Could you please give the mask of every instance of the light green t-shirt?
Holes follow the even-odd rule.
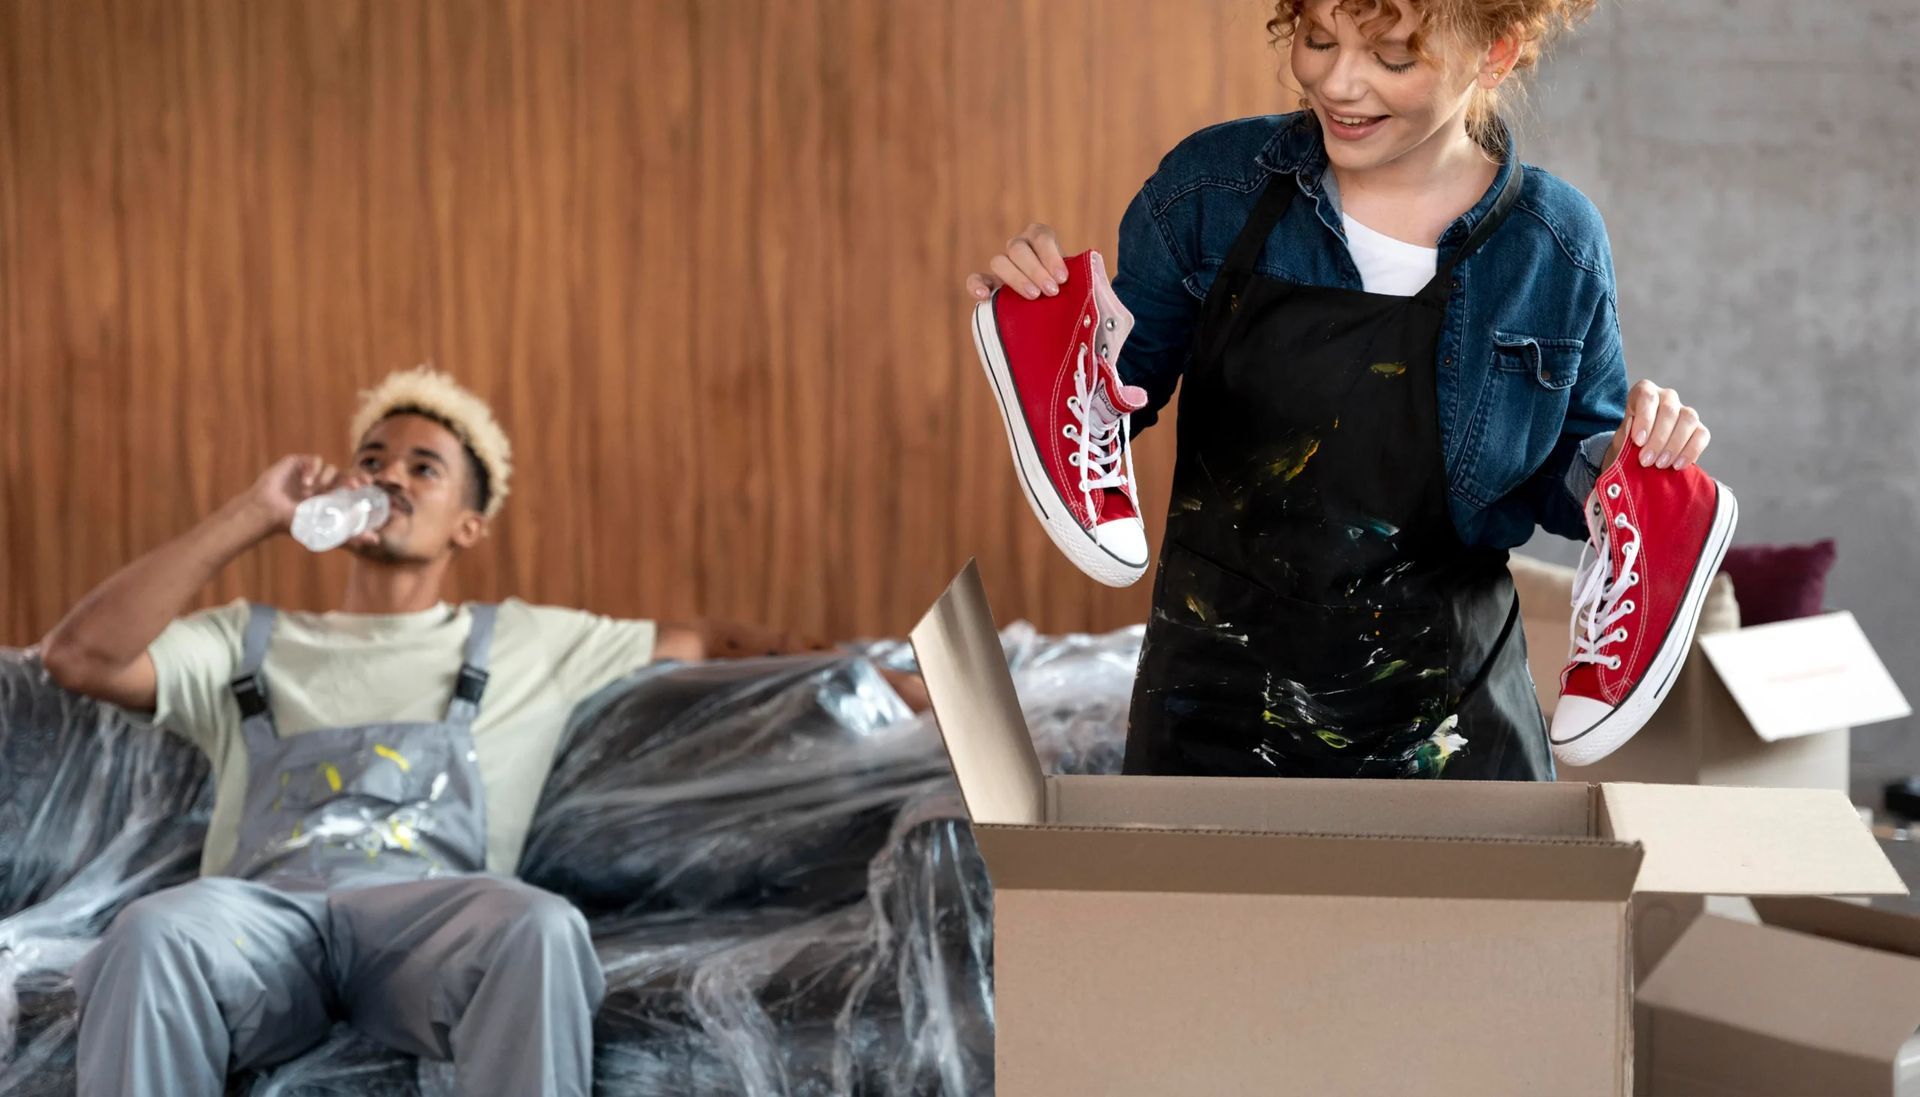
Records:
[[[611,619],[589,613],[508,600],[498,610],[487,685],[472,732],[486,801],[487,871],[511,875],[516,868],[538,799],[568,718],[575,704],[653,659],[655,623]],[[443,605],[402,616],[282,612],[276,620],[263,672],[278,732],[291,736],[318,728],[444,718],[472,621],[468,607]],[[148,649],[158,674],[155,723],[192,741],[213,760],[216,800],[201,865],[203,876],[222,873],[234,855],[249,773],[240,712],[229,687],[241,658],[249,604],[238,601],[176,620]]]

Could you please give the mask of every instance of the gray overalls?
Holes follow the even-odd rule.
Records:
[[[485,685],[496,607],[472,606],[472,626],[455,692],[443,721],[326,728],[282,738],[275,729],[261,672],[276,612],[253,606],[234,692],[242,717],[250,773],[238,844],[229,872],[156,893],[128,905],[73,974],[81,1003],[78,1068],[80,1097],[220,1097],[230,1064],[258,1068],[291,1058],[319,1043],[337,1018],[396,1050],[454,1062],[459,1094],[586,1097],[591,1088],[591,1019],[605,988],[583,917],[564,899],[513,879],[484,875],[484,798],[470,730]]]

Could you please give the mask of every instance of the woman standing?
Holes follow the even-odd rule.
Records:
[[[1644,381],[1629,390],[1621,349],[1609,246],[1598,211],[1568,183],[1519,162],[1497,104],[1514,72],[1533,67],[1549,34],[1583,19],[1595,0],[1281,0],[1268,30],[1289,51],[1304,110],[1226,123],[1193,134],[1165,157],[1123,217],[1115,290],[1136,321],[1117,368],[1150,399],[1132,421],[1141,429],[1182,385],[1173,499],[1132,708],[1126,770],[1153,774],[1551,779],[1553,763],[1527,665],[1506,558],[1538,526],[1572,538],[1587,536],[1583,505],[1601,470],[1631,444],[1630,460],[1679,469],[1698,460],[1709,434],[1674,392]],[[1032,224],[967,285],[982,300],[1004,284],[1027,298],[1057,294],[1068,273],[1053,230]]]

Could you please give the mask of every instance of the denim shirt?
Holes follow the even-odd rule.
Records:
[[[1577,540],[1588,535],[1582,511],[1613,433],[1623,419],[1628,383],[1623,361],[1610,247],[1602,220],[1589,200],[1569,184],[1529,164],[1521,192],[1505,223],[1454,274],[1436,355],[1439,417],[1451,515],[1464,543],[1505,549],[1521,545],[1537,526]],[[1191,135],[1168,154],[1131,203],[1121,223],[1114,289],[1137,321],[1116,364],[1126,382],[1146,388],[1151,402],[1132,417],[1134,432],[1152,424],[1185,371],[1203,300],[1266,181],[1300,188],[1257,263],[1258,273],[1298,283],[1362,290],[1337,207],[1321,181],[1329,166],[1317,121],[1310,112],[1226,122]],[[1510,152],[1485,196],[1441,235],[1438,245],[1442,265],[1489,212],[1517,161]]]

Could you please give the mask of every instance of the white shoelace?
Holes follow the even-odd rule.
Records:
[[[1623,661],[1618,654],[1608,654],[1604,649],[1629,637],[1626,629],[1614,627],[1619,620],[1635,610],[1634,601],[1623,597],[1640,579],[1634,568],[1640,545],[1640,534],[1623,515],[1591,532],[1575,580],[1572,601],[1574,612],[1570,623],[1571,663],[1593,663],[1618,671]],[[1617,531],[1633,538],[1623,544],[1620,575],[1611,572],[1611,548]],[[1588,550],[1597,554],[1588,561]]]
[[[1104,384],[1104,376],[1090,376],[1087,368],[1089,348],[1081,344],[1075,375],[1075,396],[1068,398],[1068,407],[1079,419],[1078,426],[1070,424],[1062,429],[1064,436],[1080,444],[1079,452],[1069,455],[1069,461],[1081,470],[1079,486],[1089,514],[1096,514],[1094,494],[1110,488],[1125,489],[1131,478],[1131,455],[1123,441],[1127,417],[1116,413],[1107,399],[1094,400],[1098,385]]]

